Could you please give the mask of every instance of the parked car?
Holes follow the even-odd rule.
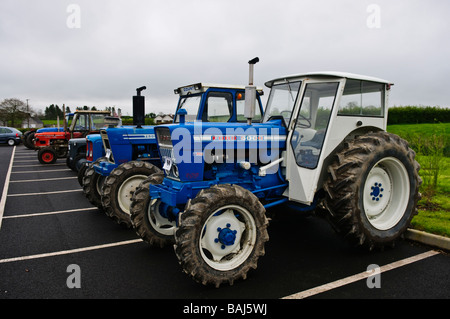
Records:
[[[22,132],[14,128],[8,127],[0,127],[0,143],[6,143],[11,146],[17,145],[20,144],[21,140]]]

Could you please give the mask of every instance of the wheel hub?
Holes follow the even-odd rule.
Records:
[[[127,214],[129,215],[130,213],[130,207],[133,193],[140,184],[147,176],[143,175],[133,175],[124,181],[120,186],[118,192],[118,200],[120,208]]]
[[[403,215],[407,206],[410,189],[408,174],[404,166],[398,159],[392,157],[388,157],[379,161],[370,171],[367,177],[363,191],[363,200],[365,215],[372,226],[379,230],[386,230],[391,228],[399,222]]]
[[[238,252],[241,248],[240,242],[242,234],[246,228],[244,223],[239,221],[234,214],[232,209],[227,209],[222,213],[212,216],[209,220],[204,230],[204,234],[201,240],[201,245],[202,249],[206,249],[212,255],[212,259],[217,262],[229,254]]]
[[[382,188],[382,184],[380,183],[375,182],[374,184],[375,185],[371,187],[372,192],[370,194],[372,197],[373,195],[372,200],[375,201],[379,201],[383,196],[382,192],[385,190]]]
[[[373,218],[383,212],[388,204],[390,199],[391,187],[391,182],[389,176],[385,170],[379,167],[374,167],[369,174],[367,178],[366,188],[365,193],[365,212],[369,218]]]
[[[236,238],[237,230],[230,230],[231,224],[227,223],[226,228],[221,229],[223,228],[218,227],[217,230],[219,232],[218,237],[214,240],[216,244],[220,242],[222,244],[221,248],[223,249],[227,248],[224,246],[227,246],[234,245]]]

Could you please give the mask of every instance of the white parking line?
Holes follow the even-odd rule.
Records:
[[[76,175],[75,177],[66,177],[54,178],[40,179],[24,180],[20,180],[10,181],[10,183],[30,182],[34,182],[49,181],[63,180],[70,179],[77,179]]]
[[[11,173],[19,174],[20,173],[36,173],[43,172],[45,173],[49,172],[66,171],[72,171],[71,169],[68,168],[66,169],[47,170],[40,170],[28,171],[12,172]]]
[[[34,159],[37,157],[30,155],[18,155],[17,151],[16,154],[15,159],[26,159],[26,158],[30,159]]]
[[[7,195],[9,186],[9,182],[12,170],[13,163],[16,146],[14,146],[11,157],[9,166],[5,180],[5,183],[4,183],[2,196],[0,202],[0,228],[1,230],[2,221],[4,213],[6,202]]]
[[[58,191],[48,192],[31,193],[13,194],[9,194],[6,196],[10,197],[27,196],[41,195],[56,194],[73,192],[77,192],[84,191],[81,189],[75,189],[73,190]]]
[[[8,216],[4,216],[3,219],[8,219],[23,218],[30,217],[41,216],[57,214],[61,214],[75,212],[91,211],[98,210],[98,208],[96,207],[89,207],[91,208],[87,208],[73,209],[60,211],[46,212],[39,213],[25,214]]]
[[[100,245],[92,246],[81,248],[69,250],[59,251],[56,252],[39,254],[12,258],[0,259],[0,263],[6,263],[27,260],[41,258],[56,256],[61,255],[70,254],[106,248],[143,242],[141,239],[137,239],[133,240],[130,240],[119,242]]]
[[[320,286],[307,290],[284,297],[281,299],[301,299],[305,298],[328,291],[342,286],[367,278],[374,274],[370,272],[363,272],[358,274]],[[411,257],[388,264],[384,266],[380,267],[380,273],[395,269],[430,257],[440,253],[437,251],[431,250],[424,253]]]
[[[32,165],[14,165],[14,168],[21,167],[43,167],[43,165],[41,164],[34,164]],[[52,166],[66,166],[66,164],[62,164],[63,163],[59,164],[52,164]],[[25,161],[28,162],[30,161]],[[17,161],[16,162],[17,164]]]

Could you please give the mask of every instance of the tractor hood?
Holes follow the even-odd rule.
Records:
[[[217,123],[199,122],[159,126],[155,128],[162,164],[167,176],[182,181],[200,181],[209,176],[204,176],[205,168],[217,167],[221,165],[228,165],[230,169],[244,166],[248,169],[253,165],[263,165],[268,164],[280,157],[280,150],[285,149],[287,132],[280,119],[276,119],[268,122],[249,125],[242,123]]]
[[[136,128],[136,126],[120,126],[122,127],[107,128],[106,130],[110,143],[116,145],[123,145],[141,142],[145,140],[152,139],[156,141],[156,139],[153,126],[142,126],[142,128]]]

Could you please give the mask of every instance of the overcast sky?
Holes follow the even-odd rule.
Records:
[[[42,109],[51,104],[66,105],[72,108],[85,105],[98,107],[115,106],[132,116],[131,101],[137,87],[146,85],[146,113],[174,112],[178,97],[172,92],[176,87],[201,82],[245,85],[248,81],[248,60],[258,56],[261,60],[255,67],[255,83],[262,87],[266,81],[285,75],[316,71],[343,71],[379,77],[396,83],[391,92],[390,105],[429,105],[450,106],[450,91],[447,83],[450,72],[450,0],[397,0],[393,1],[337,0],[256,0],[179,0],[150,1],[146,0],[0,0],[0,100],[11,98],[28,99],[33,108]]]

